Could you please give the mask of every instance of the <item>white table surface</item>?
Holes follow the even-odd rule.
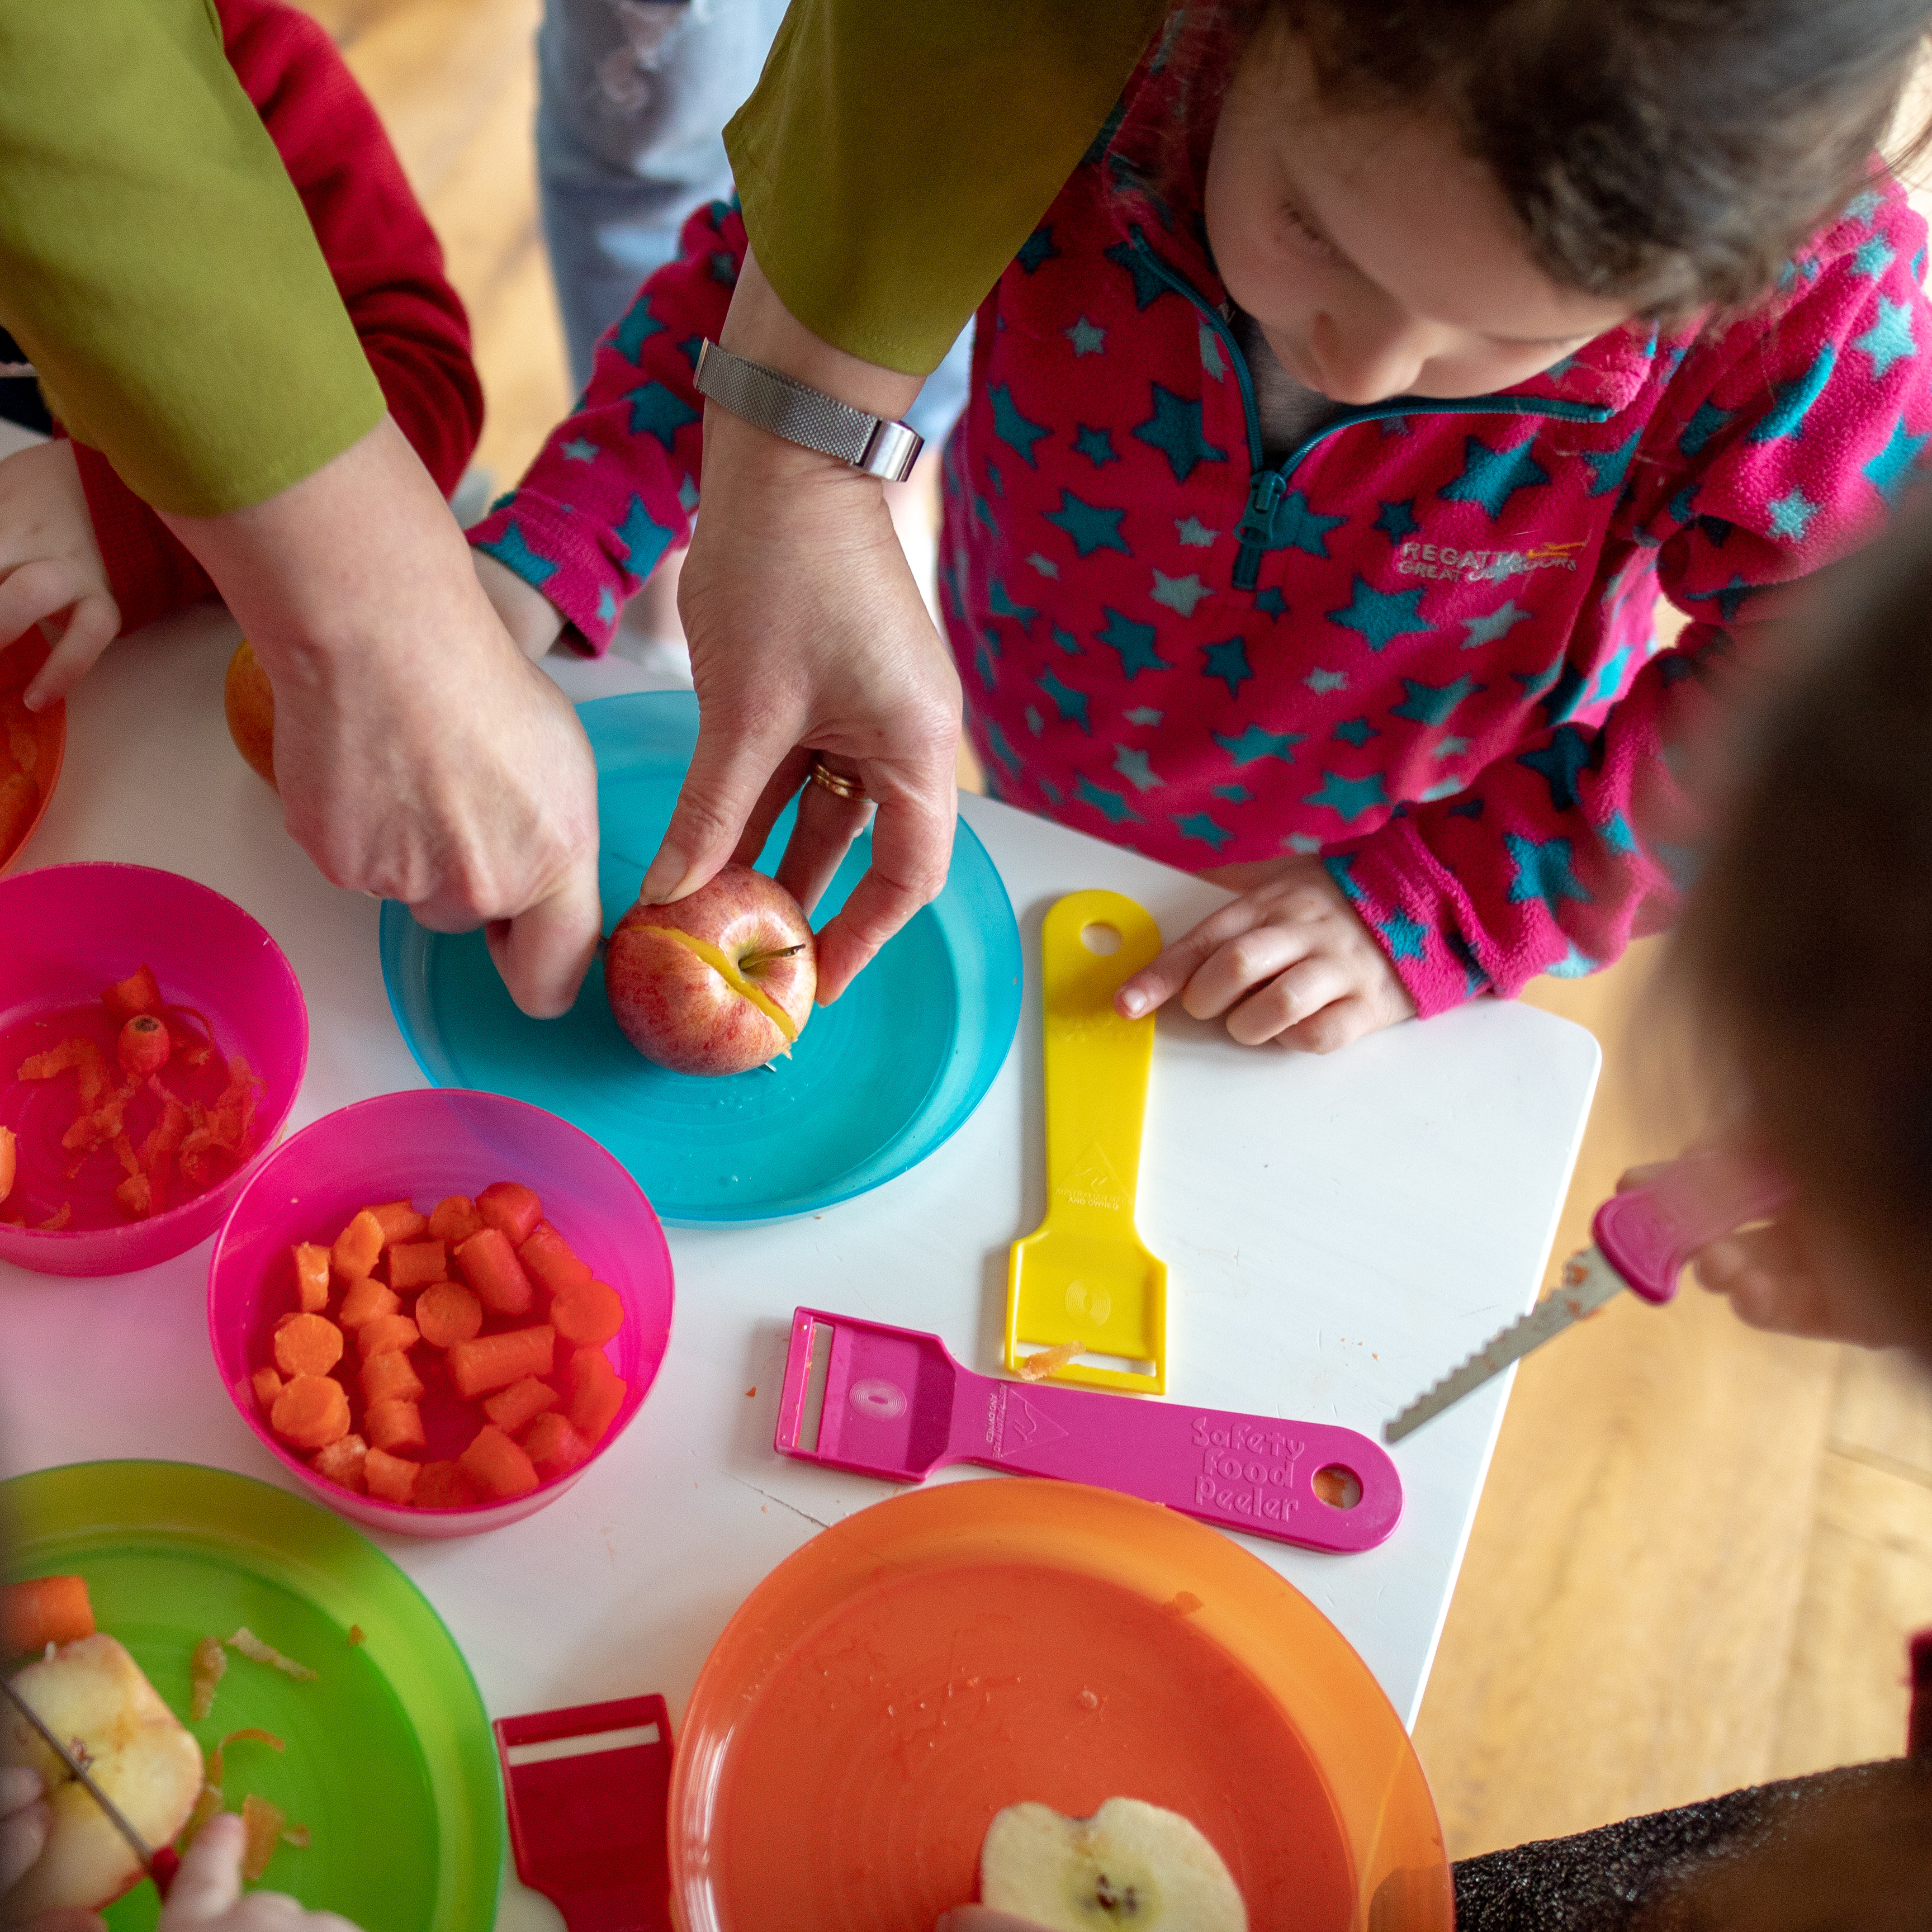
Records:
[[[939,1332],[969,1366],[997,1370],[1009,1244],[1043,1214],[1036,941],[1043,910],[1067,890],[1106,885],[1141,900],[1172,938],[1225,896],[1188,876],[986,800],[962,804],[1004,876],[1022,932],[1029,974],[1017,1046],[977,1112],[947,1145],[898,1180],[818,1216],[765,1228],[670,1230],[678,1292],[672,1343],[659,1379],[631,1428],[567,1496],[524,1522],[486,1536],[440,1542],[378,1538],[434,1603],[470,1661],[492,1716],[656,1690],[678,1718],[712,1641],[748,1590],[820,1528],[896,1492],[892,1486],[780,1459],[770,1444],[790,1311],[805,1303]],[[1171,1396],[1198,1403],[1378,1431],[1383,1420],[1534,1299],[1598,1070],[1597,1046],[1582,1029],[1528,1007],[1490,1002],[1385,1032],[1327,1059],[1237,1048],[1217,1027],[1163,1014],[1156,1040],[1140,1194],[1142,1232],[1170,1268]],[[114,648],[70,700],[66,769],[24,865],[107,859],[172,868],[230,895],[264,922],[293,962],[310,1005],[311,1057],[290,1131],[352,1100],[424,1083],[391,1018],[378,962],[376,902],[329,886],[284,832],[278,802],[228,743],[220,691],[236,632],[224,614],[204,608]],[[98,1458],[155,1456],[218,1465],[294,1488],[236,1415],[215,1374],[205,1332],[207,1244],[147,1273],[81,1284],[0,1265],[0,1472]],[[1395,1534],[1372,1552],[1334,1557],[1239,1538],[1316,1601],[1362,1654],[1406,1722],[1418,1710],[1508,1392],[1502,1378],[1396,1448],[1407,1505]],[[573,699],[649,687],[635,666],[550,660]],[[560,1922],[509,1877],[501,1927]]]

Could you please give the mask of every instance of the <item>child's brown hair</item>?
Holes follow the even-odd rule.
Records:
[[[1742,732],[1732,761],[1736,773],[1673,946],[1672,968],[1706,1056],[1737,1088],[1766,1150],[1804,1191],[1830,1208],[1892,1272],[1924,1276],[1932,1250],[1932,500],[1924,500],[1882,544],[1834,568],[1793,664]],[[1932,1339],[1932,1304],[1922,1324]]]
[[[1629,302],[1644,314],[1677,317],[1708,305],[1738,309],[1762,298],[1795,249],[1856,192],[1900,98],[1932,18],[1927,0],[1270,0],[1265,12],[1307,48],[1324,102],[1339,110],[1416,106],[1447,116],[1468,154],[1490,168],[1527,234],[1533,259],[1560,285]]]

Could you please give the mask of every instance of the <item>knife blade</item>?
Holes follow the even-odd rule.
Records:
[[[86,1766],[56,1734],[9,1682],[0,1678],[0,1691],[64,1765],[69,1774],[86,1790],[135,1854],[142,1867],[154,1882],[158,1892],[165,1899],[180,1860],[170,1846],[151,1850],[145,1840],[92,1777]]]
[[[1561,1334],[1627,1288],[1654,1305],[1675,1296],[1678,1275],[1693,1254],[1720,1236],[1774,1211],[1790,1197],[1788,1184],[1760,1166],[1746,1164],[1728,1155],[1695,1154],[1670,1163],[1648,1183],[1619,1193],[1600,1207],[1592,1221],[1593,1244],[1569,1258],[1556,1290],[1384,1424],[1383,1441],[1397,1442],[1540,1346]]]

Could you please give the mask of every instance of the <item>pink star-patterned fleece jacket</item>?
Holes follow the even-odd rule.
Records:
[[[1447,402],[1408,398],[1343,411],[1275,466],[1265,461],[1252,384],[1200,224],[1198,189],[1213,120],[1156,56],[977,314],[970,403],[946,448],[941,592],[976,748],[1001,798],[1185,868],[1320,853],[1426,1015],[1544,973],[1586,974],[1668,920],[1695,857],[1672,755],[1708,698],[1711,668],[1755,601],[1867,539],[1912,478],[1932,429],[1932,317],[1920,287],[1926,227],[1882,172],[1789,265],[1774,296],[1746,316],[1664,335],[1629,324],[1508,392]],[[654,274],[602,346],[585,398],[471,540],[538,586],[599,650],[628,597],[668,548],[686,541],[700,491],[701,406],[692,380],[700,341],[719,332],[746,239],[736,206],[713,202],[686,224],[681,258]],[[1669,648],[1654,640],[1659,592],[1691,620]]]

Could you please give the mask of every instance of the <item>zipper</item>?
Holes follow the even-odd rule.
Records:
[[[1296,447],[1276,468],[1265,467],[1258,410],[1249,365],[1227,320],[1149,245],[1138,224],[1130,230],[1131,242],[1160,280],[1189,302],[1220,341],[1238,378],[1243,400],[1252,478],[1237,535],[1238,546],[1231,580],[1234,590],[1253,590],[1275,514],[1294,471],[1322,444],[1341,432],[1368,422],[1418,416],[1500,416],[1603,422],[1615,413],[1609,406],[1552,400],[1528,408],[1520,400],[1491,395],[1443,400],[1407,398],[1346,410]]]

